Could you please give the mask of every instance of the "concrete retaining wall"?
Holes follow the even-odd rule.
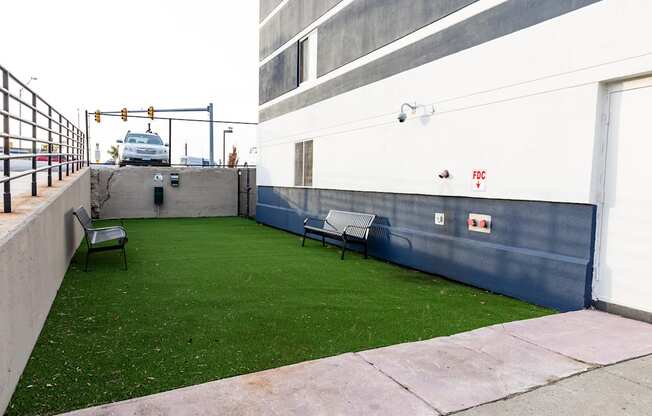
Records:
[[[98,167],[92,169],[91,186],[93,217],[102,219],[113,218],[153,218],[238,216],[238,174],[236,169],[204,168],[123,167],[119,168]],[[164,202],[159,211],[154,203],[153,176],[159,173],[163,175],[164,191]],[[170,185],[170,173],[180,173],[180,187],[174,187]]]
[[[82,240],[84,234],[72,215],[72,210],[81,205],[90,208],[90,170],[84,170],[72,177],[59,189],[53,190],[39,206],[28,213],[0,214],[0,222],[6,216],[25,215],[0,237],[0,415],[4,412],[38,337],[71,259]]]

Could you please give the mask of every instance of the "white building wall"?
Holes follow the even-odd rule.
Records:
[[[652,3],[644,0],[606,0],[529,28],[262,123],[259,130],[258,184],[264,186],[293,186],[293,141],[315,139],[313,188],[321,188],[585,203],[594,203],[599,197],[599,179],[604,163],[601,153],[600,104],[601,82],[648,73],[652,68],[651,24]],[[402,125],[395,119],[403,102],[434,105],[435,113],[428,116],[428,108],[421,108]],[[471,174],[474,169],[487,169],[488,175],[486,191],[479,194],[471,189]],[[435,177],[442,169],[449,169],[453,177],[445,182]]]

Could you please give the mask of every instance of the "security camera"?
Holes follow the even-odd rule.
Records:
[[[411,109],[413,114],[414,114],[417,108],[417,103],[413,104],[405,103],[403,104],[402,104],[400,112],[398,117],[398,121],[401,123],[405,122],[407,119],[407,115],[405,112],[405,107],[407,107]]]

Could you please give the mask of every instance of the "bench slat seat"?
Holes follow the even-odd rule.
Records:
[[[317,235],[322,237],[322,245],[325,245],[325,238],[329,238],[342,241],[342,253],[341,258],[343,259],[348,243],[355,243],[363,245],[365,258],[367,259],[369,230],[375,218],[375,215],[363,213],[350,212],[334,210],[330,210],[325,219],[307,217],[304,221],[304,233],[302,243],[304,247],[307,234]]]
[[[338,237],[338,238],[342,236],[342,233],[335,231],[307,225],[303,228],[310,231],[314,231],[316,233],[321,233],[333,236],[334,237]]]
[[[121,227],[112,227],[105,229],[97,229],[89,231],[90,239],[91,244],[99,244],[105,242],[123,239],[127,238],[127,234],[125,230]]]

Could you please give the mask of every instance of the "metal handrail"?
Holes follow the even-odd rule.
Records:
[[[63,180],[64,168],[66,177],[88,165],[88,136],[77,127],[27,85],[18,79],[0,64],[0,163],[3,168],[3,174],[0,179],[3,189],[4,213],[12,212],[11,181],[31,175],[32,196],[37,196],[37,173],[47,172],[48,186],[52,186],[52,172],[58,169],[58,180]],[[11,169],[11,162],[18,159],[31,159],[31,169],[12,174]],[[31,127],[32,133],[30,138],[10,132],[12,119],[21,126],[24,124]],[[14,140],[31,143],[31,153],[11,153],[11,147]],[[17,115],[11,111],[11,106],[19,105],[21,110],[27,109],[27,116]],[[47,157],[47,166],[37,167],[37,158]],[[12,90],[16,85],[22,90],[20,94]],[[37,148],[38,144],[45,145],[40,153]],[[40,131],[42,137],[47,135],[47,139],[38,136]],[[23,90],[27,97],[21,95]]]
[[[39,95],[33,90],[29,88],[27,84],[22,82],[3,66],[0,63],[0,73],[7,73],[9,78],[17,84],[23,89],[24,89],[36,99],[56,113],[57,115],[61,116],[63,120],[69,123],[74,127],[76,126],[71,122],[57,110],[53,108],[53,106]]]
[[[35,122],[29,120],[21,119],[20,116],[16,115],[4,110],[0,110],[0,116],[6,116],[12,119],[29,125],[40,129],[46,132],[58,135],[63,134],[48,127],[42,126]],[[65,129],[69,131],[67,132],[72,134],[71,140],[79,140],[75,137],[80,137],[79,133],[75,133],[75,131],[68,128]]]
[[[0,138],[6,137],[10,139],[20,140],[25,141],[34,142],[44,144],[51,144],[54,146],[59,146],[66,147],[70,149],[75,149],[80,150],[84,147],[71,145],[63,143],[41,139],[36,139],[28,137],[22,136],[11,135],[3,133],[0,133]],[[62,137],[66,137],[64,134]],[[55,133],[58,135],[60,133]]]
[[[32,153],[28,154],[17,154],[8,156],[0,155],[0,160],[24,159],[42,156],[54,157],[59,156],[64,156],[69,155],[66,153]]]
[[[47,170],[55,167],[64,166],[69,164],[78,163],[78,161],[74,160],[76,161],[65,162],[46,166],[21,172],[21,173],[0,179],[0,184],[7,182],[24,177],[29,175]]]

